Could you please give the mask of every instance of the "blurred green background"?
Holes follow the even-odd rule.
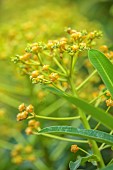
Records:
[[[53,39],[64,36],[64,31],[65,27],[71,27],[78,30],[86,29],[90,31],[97,29],[103,31],[103,38],[100,40],[101,44],[107,43],[107,44],[111,49],[113,45],[113,36],[112,32],[113,28],[113,0],[47,0],[28,0],[24,1],[20,0],[0,0],[0,169],[3,170],[41,170],[52,170],[56,169],[61,170],[68,170],[68,164],[70,160],[75,160],[76,156],[70,152],[70,143],[66,143],[42,137],[34,136],[27,136],[24,132],[27,125],[27,121],[19,122],[16,121],[16,116],[18,112],[18,105],[24,102],[28,104],[32,103],[35,107],[35,111],[41,115],[52,116],[52,115],[59,116],[69,116],[70,111],[73,115],[73,108],[69,104],[44,90],[43,91],[39,85],[32,85],[28,77],[23,75],[20,69],[11,61],[11,57],[23,53],[27,43],[31,43],[39,41],[46,41],[49,39]],[[31,152],[26,149],[22,155],[24,161],[20,163],[14,161],[12,157],[11,153],[18,144],[24,148],[28,146],[33,148]],[[58,125],[60,122],[46,121],[40,121],[42,127],[50,125]],[[88,163],[84,169],[91,170],[96,168]],[[79,120],[75,125],[74,122],[65,122],[69,125],[73,125],[78,127],[80,123]],[[30,155],[35,157],[34,161],[27,157]],[[107,163],[109,158],[106,155],[105,162]],[[87,148],[87,146],[82,145],[82,147]],[[66,123],[63,121],[62,125]]]

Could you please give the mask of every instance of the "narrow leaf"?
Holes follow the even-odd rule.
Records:
[[[86,113],[90,115],[95,119],[100,122],[105,126],[110,129],[113,129],[113,116],[112,116],[108,113],[107,113],[103,110],[99,108],[96,108],[90,104],[89,104],[86,102],[78,98],[70,96],[64,92],[63,92],[60,90],[50,87],[48,87],[49,90],[58,95],[64,98],[70,102],[71,103],[75,105],[85,112]]]
[[[38,132],[38,133],[42,134],[40,133],[57,133],[66,134],[78,136],[85,138],[94,140],[98,142],[105,143],[109,145],[113,145],[113,136],[109,134],[102,131],[94,130],[89,130],[76,128],[69,126],[52,126],[44,128]]]
[[[110,92],[113,98],[113,65],[110,61],[104,54],[97,50],[91,49],[88,53],[89,59],[93,65],[97,70],[106,86]]]

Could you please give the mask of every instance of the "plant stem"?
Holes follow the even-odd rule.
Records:
[[[104,148],[105,143],[102,143],[102,144],[99,149],[100,150],[105,149],[107,147]],[[112,134],[111,135],[113,134],[113,130],[108,134]]]
[[[58,71],[50,67],[48,69],[53,72],[55,72],[62,76],[66,77],[66,75],[65,74]]]
[[[92,155],[90,154],[86,151],[83,149],[79,147],[79,151],[80,150],[90,156]]]
[[[40,134],[37,132],[33,132],[33,134],[38,135],[46,136],[47,137],[59,140],[69,142],[82,143],[88,143],[88,141],[84,140],[78,140],[72,139],[61,137],[54,135],[49,134],[45,134],[41,133],[43,134],[40,133]]]
[[[54,61],[57,65],[62,71],[66,76],[67,74],[67,72],[66,71],[56,58],[54,57],[53,59]]]
[[[81,89],[93,76],[94,75],[97,73],[97,70],[95,70],[82,82],[76,89],[77,91]]]
[[[70,117],[65,117],[61,118],[55,117],[49,117],[37,115],[35,115],[36,118],[50,120],[61,120],[59,121],[66,120],[71,120],[80,119],[80,116]],[[33,115],[32,117],[34,117]],[[31,119],[31,116],[30,117]],[[28,118],[29,120],[29,117]]]
[[[92,140],[89,140],[89,142],[91,145],[93,151],[96,156],[97,154],[98,159],[99,157],[98,166],[101,168],[105,166],[104,163],[102,156],[99,150],[96,142]],[[73,67],[73,68],[69,68],[72,70],[70,75],[69,76],[68,80],[69,78],[70,87],[71,85],[72,94],[74,97],[78,97],[76,90],[74,81],[73,77],[74,73],[74,67],[72,64],[71,67]],[[78,108],[78,112],[81,118],[81,120],[83,124],[86,129],[91,129],[88,121],[85,114],[82,110]],[[79,89],[87,82],[88,82],[89,78],[90,78],[97,72],[95,70],[93,74],[89,76],[90,77],[86,79],[87,81],[83,81],[85,82],[81,84],[83,85],[78,88]],[[75,65],[75,62],[74,63]]]
[[[98,129],[99,125],[100,127],[101,122],[98,122],[95,128],[94,129],[94,130]],[[106,113],[109,111],[110,107],[111,106],[109,106],[106,111]]]

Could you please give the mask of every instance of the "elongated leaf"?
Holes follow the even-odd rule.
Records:
[[[91,49],[88,53],[89,59],[93,65],[97,70],[106,86],[110,92],[113,98],[113,65],[105,55],[99,51]]]
[[[38,132],[41,134],[42,133],[56,133],[67,134],[79,136],[85,138],[94,140],[100,142],[105,143],[111,145],[113,145],[113,136],[107,133],[101,131],[95,130],[89,130],[76,128],[69,126],[52,126],[44,128]]]
[[[58,95],[65,98],[67,100],[71,103],[75,105],[85,112],[86,113],[92,116],[93,118],[102,123],[102,124],[110,129],[113,129],[113,116],[112,116],[101,109],[97,108],[96,108],[90,104],[89,104],[86,102],[82,100],[75,97],[69,96],[69,95],[65,93],[60,90],[54,89],[56,88],[48,87],[49,90]]]
[[[74,162],[70,161],[69,166],[70,170],[77,170],[78,167],[82,164],[88,161],[91,162],[98,161],[98,159],[96,155],[90,155],[92,156],[82,157]]]
[[[101,170],[113,170],[113,164],[111,165],[110,165],[104,168],[100,169]]]

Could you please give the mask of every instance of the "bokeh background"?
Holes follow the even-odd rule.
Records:
[[[103,38],[98,42],[101,44],[107,44],[112,50],[113,44],[113,0],[31,0],[22,1],[24,0],[0,0],[0,169],[3,170],[41,170],[52,170],[56,169],[61,170],[69,170],[68,165],[70,160],[75,160],[76,156],[70,153],[70,143],[58,141],[42,137],[34,136],[27,136],[25,133],[25,129],[27,125],[27,121],[17,122],[16,120],[16,116],[18,112],[18,105],[24,102],[27,104],[34,104],[36,113],[47,116],[69,116],[69,112],[73,112],[73,108],[69,104],[44,90],[43,91],[39,85],[32,85],[28,77],[24,75],[20,69],[11,61],[12,57],[18,54],[22,54],[27,44],[39,41],[46,41],[49,39],[55,39],[61,36],[62,38],[65,34],[64,29],[68,27],[79,30],[85,29],[89,31],[98,30],[102,30],[103,34]],[[40,122],[43,127],[50,125],[56,125],[60,122],[46,121],[41,120]],[[13,156],[15,150],[20,150],[20,156],[15,160]],[[91,166],[89,162],[84,168],[88,170],[95,168]],[[67,122],[68,125],[79,126],[79,121],[74,125],[74,122]],[[109,162],[107,154],[111,154],[106,150],[105,162]],[[81,145],[84,149],[88,146]],[[63,121],[62,125],[66,123]]]

